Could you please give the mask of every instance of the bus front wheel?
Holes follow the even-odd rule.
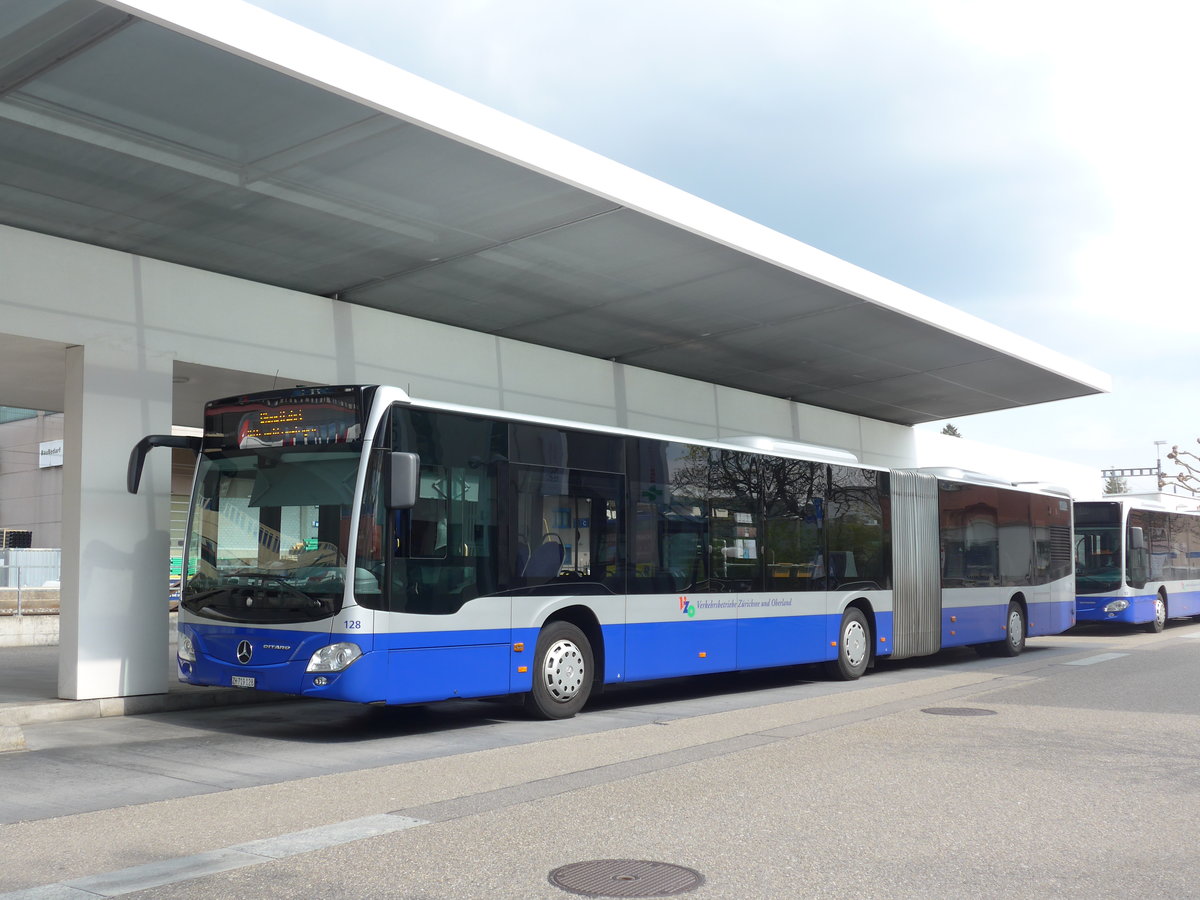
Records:
[[[539,718],[562,719],[574,716],[585,704],[590,694],[593,680],[593,653],[588,639],[578,627],[566,621],[554,621],[544,626],[539,634],[535,650],[533,688],[524,701],[526,708]]]
[[[856,607],[849,607],[844,612],[840,627],[836,659],[825,664],[827,675],[842,680],[855,680],[864,675],[869,665],[871,654],[871,631],[866,618],[862,611]]]
[[[1150,633],[1160,633],[1164,629],[1168,616],[1167,602],[1165,596],[1161,592],[1155,595],[1154,608],[1154,617],[1145,627],[1146,631]]]

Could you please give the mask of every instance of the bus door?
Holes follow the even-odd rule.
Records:
[[[934,475],[910,470],[892,470],[891,478],[893,572],[893,648],[892,657],[896,659],[933,653],[940,649],[942,604],[941,589],[940,537],[938,519],[938,481]]]

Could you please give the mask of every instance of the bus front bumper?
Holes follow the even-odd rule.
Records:
[[[1142,624],[1152,621],[1155,617],[1155,595],[1115,597],[1108,596],[1102,597],[1077,598],[1076,617],[1078,622],[1109,622],[1125,624]]]
[[[329,636],[324,634],[231,633],[232,629],[207,629],[191,627],[181,630],[180,652],[176,659],[179,682],[195,685],[228,687],[330,699],[373,702],[372,692],[379,692],[386,679],[386,654],[373,652],[364,647],[358,657],[341,671],[306,671],[314,651],[329,643]],[[238,644],[251,644],[251,659],[246,662],[237,661]]]

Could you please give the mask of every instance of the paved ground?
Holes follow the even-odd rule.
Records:
[[[689,867],[705,879],[689,896],[700,898],[811,897],[1200,897],[1200,816],[1200,700],[1196,700],[1200,625],[1175,622],[1163,635],[1093,630],[1037,640],[1018,660],[980,660],[961,650],[921,664],[888,664],[853,686],[813,681],[800,669],[764,680],[737,680],[723,693],[691,681],[611,698],[567,723],[533,723],[486,704],[457,704],[372,717],[316,705],[276,704],[230,711],[223,729],[204,725],[218,710],[27,726],[27,751],[0,755],[0,835],[9,864],[0,870],[0,897],[289,898],[560,898],[573,896],[548,880],[558,867],[595,860],[648,860]],[[182,786],[173,796],[130,803],[131,785],[108,791],[99,776],[73,786],[81,812],[21,818],[9,802],[31,782],[56,783],[75,769],[97,772],[151,766]],[[196,768],[188,758],[208,752],[243,772],[236,787]],[[645,883],[645,870],[604,871],[608,893]]]
[[[274,696],[245,692],[235,692],[178,683],[175,673],[174,644],[164,648],[167,693],[138,697],[72,701],[58,699],[58,667],[59,647],[53,646],[0,647],[0,752],[26,749],[25,728],[40,723],[99,718],[249,703],[260,704]]]

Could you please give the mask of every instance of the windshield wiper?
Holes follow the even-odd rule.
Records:
[[[275,570],[271,571],[260,569],[247,568],[231,572],[225,577],[234,578],[257,578],[279,580],[286,577],[286,573],[294,572],[294,568],[290,570]]]
[[[296,585],[291,579],[295,573],[268,573],[260,571],[247,570],[243,572],[235,573],[233,577],[243,578],[247,581],[226,585],[226,589],[235,595],[240,590],[248,592],[253,589],[262,590],[276,590],[284,594],[289,593],[296,594],[308,600],[315,599],[311,594]]]
[[[274,575],[266,576],[256,574],[248,577],[246,583],[231,584],[186,597],[182,603],[185,608],[198,614],[231,621],[292,621],[289,616],[301,616],[295,621],[313,619],[333,614],[339,607],[336,597],[312,595],[290,584],[282,578]],[[248,583],[251,576],[255,582]]]

